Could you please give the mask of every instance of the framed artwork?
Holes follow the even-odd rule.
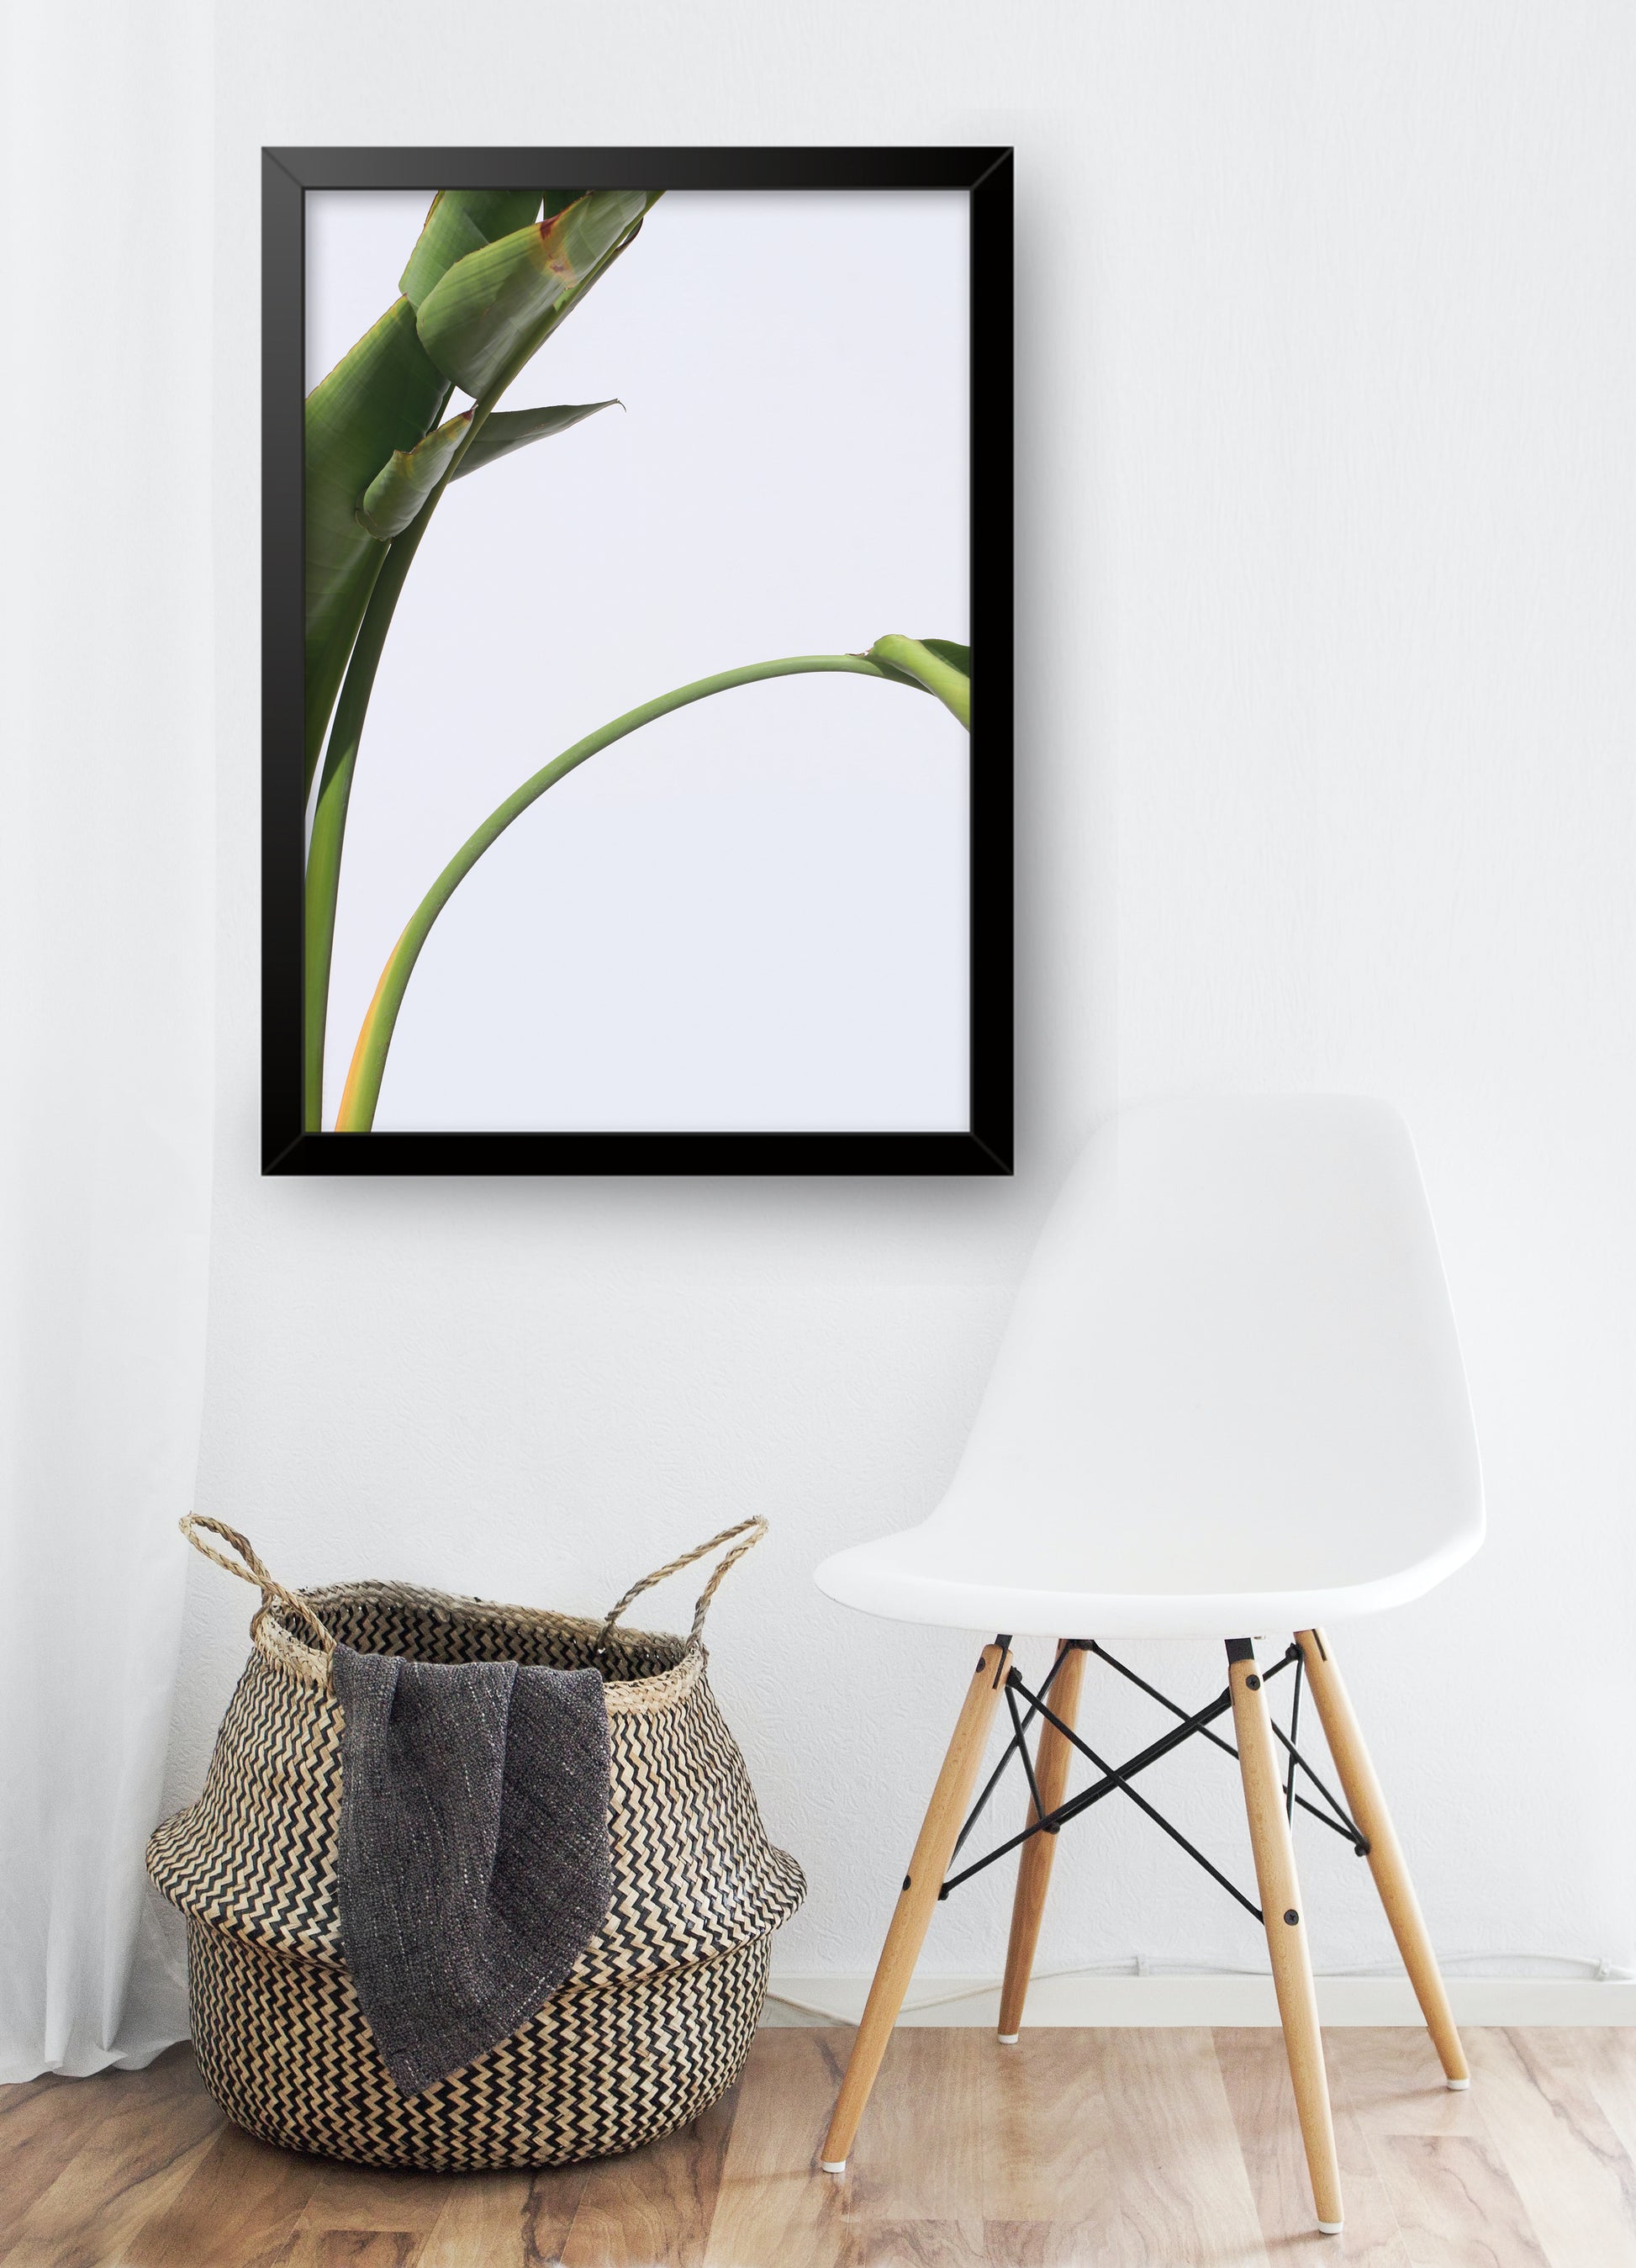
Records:
[[[268,1173],[1009,1173],[1011,1169],[1011,158],[1006,150],[276,150],[264,151],[263,1170]]]

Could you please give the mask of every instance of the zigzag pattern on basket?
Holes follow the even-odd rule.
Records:
[[[193,1920],[205,1921],[258,1942],[302,1950],[320,1960],[341,1962],[337,1894],[337,1856],[341,1793],[341,1711],[325,1689],[296,1677],[258,1649],[253,1651],[225,1713],[200,1800],[160,1824],[147,1846],[148,1870],[158,1889]]]
[[[376,2165],[449,2171],[565,2164],[631,2150],[689,2122],[734,2082],[747,2054],[765,1995],[768,1948],[761,1939],[705,1963],[618,1985],[562,1991],[520,2033],[471,2066],[412,2098],[400,2095],[382,2064],[346,1971],[250,1944],[194,1923],[188,1932],[195,2051],[205,2084],[232,2122],[279,2146]]]
[[[228,1708],[201,1800],[154,1832],[148,1867],[158,1887],[188,1916],[195,2041],[207,2084],[235,2121],[285,2146],[386,2164],[450,2167],[558,2163],[634,2146],[693,2117],[734,2079],[760,2015],[770,1933],[801,1904],[805,1882],[794,1859],[768,1843],[740,1753],[711,1696],[702,1650],[676,1637],[615,1631],[600,1658],[609,1704],[613,1899],[607,1918],[551,2002],[522,2031],[439,2087],[404,2099],[380,2062],[344,1966],[336,1891],[342,1713],[303,1626],[274,1610],[259,1620],[254,1649]],[[593,1656],[601,1624],[396,1586],[353,1584],[305,1594],[336,1638],[360,1649],[438,1660],[509,1659],[579,1668]]]

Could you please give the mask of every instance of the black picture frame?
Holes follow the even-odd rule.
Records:
[[[262,890],[262,1174],[1009,1174],[1013,1170],[1012,151],[1001,148],[268,148],[263,151]],[[304,595],[304,195],[308,190],[417,188],[430,181],[500,189],[548,178],[608,188],[635,181],[664,188],[964,189],[970,195],[972,258],[970,573],[975,684],[970,759],[970,1125],[961,1132],[378,1131],[344,1133],[304,1130],[301,1096],[304,804],[298,750],[303,738]]]

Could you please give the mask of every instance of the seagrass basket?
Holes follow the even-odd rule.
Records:
[[[765,1521],[745,1521],[635,1584],[601,1622],[382,1582],[348,1582],[297,1594],[275,1581],[244,1538],[219,1523],[190,1516],[183,1530],[206,1556],[261,1588],[249,1660],[226,1712],[201,1800],[157,1829],[147,1851],[152,1881],[187,1917],[192,2025],[202,2077],[230,2120],[279,2146],[378,2166],[453,2170],[558,2165],[630,2150],[692,2120],[735,2080],[765,1999],[770,1935],[805,1895],[800,1867],[767,1838],[740,1752],[711,1695],[701,1633],[710,1598],[728,1568],[765,1533]],[[329,1659],[338,1640],[357,1650],[444,1662],[500,1660],[603,1671],[610,1730],[612,1905],[562,1986],[520,2030],[467,2066],[412,2097],[401,2095],[381,2060],[349,1977],[341,1946],[337,1892],[342,1713],[330,1687]],[[728,1543],[686,1638],[616,1628],[626,1605],[661,1577]],[[200,1540],[205,1528],[229,1543],[245,1563],[239,1567]]]

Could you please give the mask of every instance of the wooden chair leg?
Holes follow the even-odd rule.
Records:
[[[1467,2061],[1404,1857],[1347,1693],[1324,1633],[1315,1629],[1295,1634],[1304,1659],[1305,1674],[1351,1815],[1368,1845],[1368,1860],[1381,1901],[1450,2088],[1461,2091],[1471,2085]]]
[[[1236,1640],[1228,1648],[1234,1722],[1256,1873],[1285,2042],[1320,2232],[1339,2234],[1343,2217],[1335,2140],[1313,1980],[1290,1834],[1266,1697],[1250,1640]]]
[[[1059,1837],[1055,1833],[1040,1833],[1022,1845],[999,2017],[999,2040],[1003,2044],[1016,2043]],[[1055,1808],[1065,1794],[1074,1748],[1055,1726],[1045,1721],[1039,1734],[1035,1778],[1047,1812]],[[1086,1656],[1083,1650],[1063,1639],[1058,1643],[1059,1667],[1049,1689],[1049,1704],[1055,1715],[1071,1727],[1075,1722]],[[1031,1822],[1038,1815],[1031,1793],[1028,1815]]]
[[[824,2170],[839,2174],[844,2167],[909,1984],[972,1792],[993,1713],[1010,1664],[1009,1652],[996,1643],[984,1649],[972,1676],[913,1854],[866,2002],[820,2158]]]

